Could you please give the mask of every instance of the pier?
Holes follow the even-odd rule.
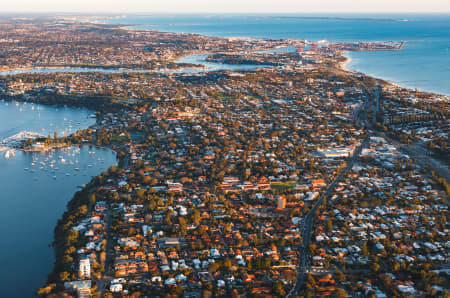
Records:
[[[1,141],[0,142],[0,151],[5,151],[10,149],[19,147],[22,143],[22,142],[27,140],[29,139],[33,139],[45,137],[44,135],[38,133],[32,132],[22,131]]]

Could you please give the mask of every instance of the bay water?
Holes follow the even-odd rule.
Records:
[[[47,275],[51,272],[54,261],[53,248],[48,245],[53,241],[53,232],[58,220],[66,209],[66,204],[81,186],[89,182],[92,178],[117,163],[115,153],[109,149],[87,146],[73,147],[45,153],[15,151],[14,156],[5,159],[5,152],[0,152],[0,234],[2,238],[0,249],[0,297],[33,297],[36,290],[44,285]],[[47,135],[56,132],[61,136],[90,126],[96,122],[91,116],[94,112],[90,110],[0,101],[0,141],[22,131],[27,131]]]
[[[242,37],[283,39],[288,38],[315,41],[323,40],[334,41],[418,41],[407,44],[401,51],[356,52],[347,54],[352,60],[348,67],[361,72],[391,81],[395,83],[420,90],[450,95],[450,14],[285,14],[269,15],[265,14],[251,15],[202,15],[169,15],[129,16],[99,20],[107,23],[128,25],[132,28],[141,29],[150,29],[171,32],[193,33],[210,36],[229,37]]]

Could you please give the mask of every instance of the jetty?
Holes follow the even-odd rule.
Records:
[[[29,139],[33,139],[45,137],[44,135],[38,133],[25,131],[22,131],[7,138],[1,141],[0,142],[0,151],[3,151],[8,150],[12,148],[16,148],[21,146],[23,142]]]

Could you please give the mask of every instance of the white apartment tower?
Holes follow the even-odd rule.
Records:
[[[87,258],[83,258],[80,260],[79,267],[79,271],[80,277],[90,278],[91,274],[90,265],[90,260]]]

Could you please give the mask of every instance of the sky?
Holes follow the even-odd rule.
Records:
[[[317,13],[324,12],[436,12],[450,12],[450,0],[334,0],[0,0],[0,13],[15,12],[43,12],[102,13],[292,13],[313,12]]]

